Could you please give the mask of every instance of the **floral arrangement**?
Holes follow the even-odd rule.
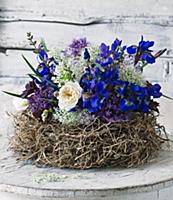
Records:
[[[31,159],[36,160],[36,163],[62,167],[83,168],[118,165],[129,166],[144,163],[152,153],[159,149],[160,144],[165,140],[160,136],[161,131],[157,133],[156,129],[161,130],[161,126],[157,125],[155,113],[159,113],[159,103],[155,100],[163,96],[160,84],[153,84],[144,79],[142,72],[147,65],[155,63],[156,59],[164,53],[166,49],[158,51],[154,54],[151,49],[154,45],[154,41],[145,41],[143,36],[138,44],[129,46],[123,45],[121,40],[115,39],[110,46],[104,43],[99,46],[94,46],[84,38],[80,39],[74,39],[72,43],[64,50],[56,48],[48,50],[43,40],[38,44],[34,39],[32,34],[28,32],[28,39],[34,48],[33,51],[37,55],[38,63],[38,67],[33,67],[24,55],[24,59],[32,71],[29,75],[31,80],[25,85],[24,91],[20,94],[16,94],[9,92],[6,93],[17,97],[14,101],[17,110],[23,111],[17,118],[17,131],[21,133],[24,131],[28,133],[24,136],[19,134],[13,138],[12,149],[18,152],[23,152],[21,157],[25,159]],[[22,151],[21,143],[20,142],[23,138],[31,143],[36,140],[36,137],[31,139],[28,135],[32,132],[43,135],[48,134],[43,139],[42,147],[45,146],[45,150],[43,155],[39,154],[40,148],[36,150],[36,145],[34,150],[29,147],[24,148],[28,153]],[[136,132],[143,139],[143,143],[138,141],[137,149],[141,155],[130,153],[131,148],[133,152],[133,144]],[[117,146],[117,148],[122,149],[123,153],[117,149],[115,153],[106,154],[105,148],[109,146],[109,150],[121,142],[119,141],[125,141],[126,146]],[[48,150],[48,146],[47,141],[50,140],[52,131],[54,133],[53,140],[58,142],[51,145],[52,150]],[[101,137],[102,144],[106,138],[110,141],[98,148],[92,145],[96,145]],[[147,135],[152,135],[153,142],[157,139],[155,148],[154,143],[147,145]],[[68,143],[68,139],[73,136],[74,140],[70,141],[68,146],[64,147],[60,146],[59,141]],[[102,155],[92,157],[91,152],[102,152]],[[81,143],[87,138],[90,136],[91,142]],[[92,149],[89,154],[85,149],[87,145]],[[150,150],[149,155],[144,153],[148,145]],[[96,133],[97,137],[92,142],[93,133]],[[127,143],[129,135],[131,138],[131,144]],[[78,137],[80,133],[80,140],[75,143]],[[60,152],[67,157],[63,159]],[[136,128],[138,124],[142,125],[139,129]],[[122,162],[124,154],[126,161]],[[59,138],[64,133],[63,139]],[[57,152],[54,145],[58,146]],[[104,133],[104,137],[98,135]],[[140,151],[141,145],[144,148]],[[135,161],[130,163],[130,159]],[[151,133],[146,133],[146,130]],[[116,130],[119,133],[115,134]]]

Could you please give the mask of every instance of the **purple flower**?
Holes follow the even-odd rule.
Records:
[[[88,42],[87,42],[86,38],[83,38],[79,39],[74,39],[73,41],[69,46],[71,50],[73,56],[75,57],[80,55],[82,49],[86,48],[88,46]]]
[[[25,89],[22,94],[22,97],[25,98],[29,96],[30,94],[34,93],[37,88],[37,87],[34,81],[30,81],[30,82],[26,84]]]
[[[57,106],[58,101],[57,100],[54,96],[54,89],[50,87],[48,87],[44,89],[40,88],[37,88],[37,90],[35,90],[35,93],[28,97],[29,105],[29,109],[36,118],[41,118],[41,114],[42,114],[44,110],[52,108],[53,110],[53,107]]]
[[[111,48],[104,43],[102,43],[99,48],[100,50],[99,56],[103,58],[105,58],[109,55],[110,51],[109,48]]]

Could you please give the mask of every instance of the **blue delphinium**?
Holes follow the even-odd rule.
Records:
[[[84,58],[85,60],[89,60],[90,59],[90,55],[87,48],[85,48],[84,54]]]
[[[135,54],[135,62],[134,60],[135,65],[137,64],[139,60],[145,61],[147,63],[151,64],[155,63],[155,57],[156,56],[152,55],[152,50],[150,49],[153,45],[154,47],[154,41],[144,41],[143,37],[142,35],[141,40],[138,45],[138,46],[133,45],[128,47],[127,50],[128,53],[131,54]]]
[[[120,103],[119,106],[120,110],[124,112],[129,111],[133,111],[142,112],[146,113],[150,111],[151,107],[150,106],[150,101],[155,98],[159,98],[163,95],[162,94],[160,91],[161,87],[158,84],[146,86],[143,87],[132,83],[127,82],[125,83],[121,83],[119,88],[118,86],[116,90],[116,91],[120,99]]]
[[[157,84],[153,85],[148,83],[144,84],[143,86],[135,83],[124,80],[119,79],[119,65],[124,57],[126,46],[121,47],[121,40],[116,39],[111,46],[111,47],[103,43],[100,46],[100,51],[98,55],[95,65],[87,68],[81,79],[80,84],[84,91],[82,102],[82,108],[87,109],[92,113],[105,119],[108,121],[113,121],[126,120],[128,117],[128,112],[139,112],[148,113],[152,109],[158,112],[157,105],[153,106],[153,98],[159,98],[162,94],[160,91],[161,87]],[[132,53],[136,53],[140,54],[140,59],[144,59],[145,54],[152,51],[148,48],[153,47],[154,43],[149,41],[144,41],[142,37],[138,47],[132,46],[127,48],[127,52],[130,54]],[[148,57],[145,57],[145,59],[148,63]]]
[[[56,88],[58,88],[58,84],[54,84],[52,79],[54,76],[55,69],[58,64],[58,63],[53,57],[49,57],[47,53],[44,49],[40,49],[37,53],[39,60],[38,58],[39,63],[37,69],[36,67],[36,71],[38,75],[39,76],[34,76],[30,75],[36,83],[37,84],[38,84],[42,87],[52,86]]]

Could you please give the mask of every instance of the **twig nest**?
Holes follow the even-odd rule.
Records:
[[[80,125],[76,127],[72,126],[66,126],[57,121],[46,123],[40,122],[29,113],[26,111],[15,117],[16,131],[11,141],[10,147],[15,152],[21,160],[31,160],[38,165],[47,165],[55,167],[66,168],[86,169],[96,167],[115,166],[128,167],[137,166],[145,163],[152,157],[156,156],[162,144],[167,139],[162,137],[162,133],[164,132],[164,128],[157,123],[155,114],[142,114],[136,113],[134,119],[127,122],[115,123],[105,123],[97,119],[93,120],[88,126]]]

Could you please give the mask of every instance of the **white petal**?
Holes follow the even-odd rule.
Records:
[[[22,111],[26,109],[27,109],[28,105],[28,100],[26,99],[19,98],[14,98],[13,103],[13,104],[17,111]]]

